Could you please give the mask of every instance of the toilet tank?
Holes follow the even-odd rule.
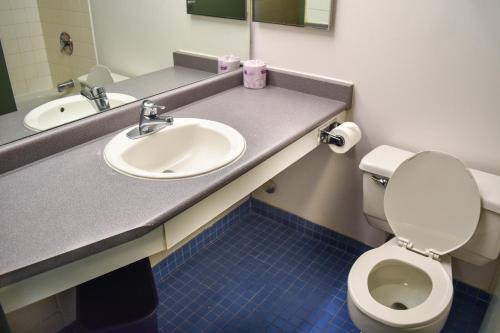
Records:
[[[477,183],[481,195],[482,209],[478,226],[472,238],[461,248],[451,253],[452,256],[476,265],[483,265],[496,259],[500,252],[500,176],[487,173],[472,169],[469,169]],[[393,234],[384,212],[384,202],[385,186],[396,169],[402,162],[414,155],[414,153],[389,146],[383,145],[374,149],[363,158],[360,164],[360,168],[363,172],[363,209],[369,223],[376,228]]]

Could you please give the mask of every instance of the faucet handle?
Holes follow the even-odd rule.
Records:
[[[166,108],[165,106],[159,105],[149,100],[144,100],[142,104],[142,112],[143,116],[150,117],[156,117],[157,115],[157,111],[158,109],[162,110]]]
[[[174,117],[166,114],[163,114],[165,115],[158,116],[158,118],[164,121],[168,125],[172,125],[174,122]]]
[[[91,93],[93,97],[97,97],[98,98],[106,96],[106,91],[104,87],[94,87],[92,88],[91,89]]]

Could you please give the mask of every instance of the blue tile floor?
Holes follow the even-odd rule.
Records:
[[[160,301],[158,312],[160,333],[183,332],[359,332],[349,318],[346,303],[346,282],[351,265],[368,247],[356,241],[296,216],[253,199],[244,203],[153,268]],[[454,281],[455,295],[450,315],[443,332],[450,333],[477,333],[490,300],[490,295],[477,289]],[[69,327],[61,332],[72,333],[74,328]]]
[[[201,249],[187,255],[172,268],[172,256],[154,269],[160,300],[158,312],[160,332],[359,332],[349,318],[346,302],[346,284],[350,266],[367,247],[345,237],[284,212],[253,200],[226,219],[224,231],[204,242]],[[478,332],[489,301],[489,295],[477,289],[455,282],[455,296],[450,316],[443,332]]]

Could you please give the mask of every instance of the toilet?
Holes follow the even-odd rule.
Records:
[[[428,333],[439,332],[446,322],[453,299],[452,255],[473,264],[482,265],[496,259],[500,251],[500,177],[467,168],[457,159],[444,153],[428,151],[416,154],[388,146],[380,146],[364,157],[360,165],[363,175],[363,209],[369,223],[376,228],[394,234],[393,238],[381,246],[365,253],[358,258],[351,268],[348,279],[348,310],[353,323],[364,333],[386,333],[399,332]]]

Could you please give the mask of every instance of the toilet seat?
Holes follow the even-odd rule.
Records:
[[[403,162],[394,172],[386,188],[384,199],[384,210],[388,222],[398,239],[408,248],[418,253],[436,258],[460,248],[470,240],[477,227],[481,210],[481,201],[478,187],[471,173],[460,160],[443,153],[431,151],[426,151],[417,154]]]
[[[453,293],[453,284],[450,276],[440,262],[407,250],[394,243],[385,245],[367,252],[359,257],[350,270],[348,281],[348,292],[356,307],[366,315],[386,325],[401,328],[408,328],[424,326],[431,323],[447,311],[451,305]],[[396,260],[408,265],[416,267],[425,272],[430,279],[432,284],[431,292],[425,301],[413,308],[405,310],[396,310],[383,305],[374,299],[368,287],[368,276],[377,265],[388,260]]]

